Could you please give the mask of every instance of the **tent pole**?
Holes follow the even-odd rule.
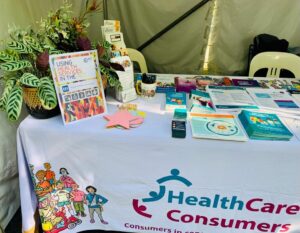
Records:
[[[148,46],[163,35],[174,27],[179,23],[196,11],[199,9],[211,0],[203,0],[196,5],[181,16],[167,26],[147,41],[137,48],[137,50],[141,51],[142,50]]]
[[[104,20],[107,20],[108,18],[108,5],[107,0],[103,0],[103,12]]]

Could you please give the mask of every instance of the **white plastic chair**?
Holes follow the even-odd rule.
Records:
[[[300,78],[300,58],[296,55],[288,53],[280,52],[265,52],[255,55],[250,64],[249,75],[249,77],[254,77],[255,72],[266,67],[268,70],[266,77],[280,78],[280,71],[283,69],[287,70],[293,73],[295,77],[296,78]]]
[[[143,73],[148,73],[148,71],[145,59],[142,53],[135,49],[129,48],[127,48],[128,54],[132,62],[133,61],[134,61],[138,63],[141,71]]]

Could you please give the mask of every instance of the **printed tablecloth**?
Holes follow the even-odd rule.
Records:
[[[190,232],[213,233],[300,232],[300,187],[299,183],[300,143],[296,138],[288,142],[272,141],[257,141],[239,142],[193,139],[188,125],[186,139],[175,139],[171,137],[171,115],[163,112],[164,95],[156,95],[155,100],[139,101],[139,108],[148,112],[143,126],[130,130],[112,129],[105,129],[106,121],[100,116],[65,127],[60,116],[45,120],[38,120],[28,117],[21,123],[18,132],[18,150],[23,228],[24,232],[31,232],[35,224],[34,211],[39,208],[43,229],[47,232],[79,232],[85,230],[98,229],[137,232],[151,232],[182,233]],[[116,106],[108,104],[110,114],[116,110]]]

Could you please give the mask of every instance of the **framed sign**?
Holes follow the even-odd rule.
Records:
[[[61,112],[64,124],[67,124],[98,115],[106,113],[107,108],[101,76],[99,70],[98,56],[96,50],[88,51],[51,55],[49,59],[50,61],[50,66],[55,86]]]

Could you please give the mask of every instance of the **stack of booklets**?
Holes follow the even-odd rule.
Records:
[[[255,112],[244,110],[239,114],[239,118],[250,139],[267,140],[290,140],[293,135],[288,129],[281,121],[277,115],[269,113]]]

